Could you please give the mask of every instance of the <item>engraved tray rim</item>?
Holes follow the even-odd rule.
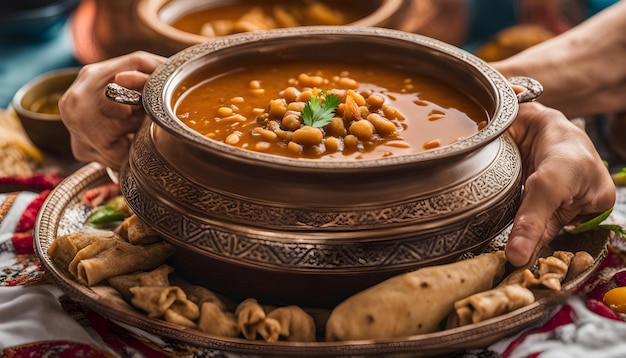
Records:
[[[61,289],[70,297],[108,318],[154,334],[174,339],[200,347],[221,350],[225,352],[264,355],[310,356],[317,355],[371,355],[408,353],[420,356],[429,356],[447,353],[463,349],[486,346],[502,338],[527,328],[540,320],[542,316],[553,311],[557,304],[581,287],[599,266],[607,254],[609,235],[607,231],[596,232],[591,234],[603,239],[601,249],[592,254],[594,261],[592,267],[570,281],[565,283],[561,291],[547,295],[532,304],[509,313],[483,322],[453,329],[396,339],[300,343],[302,342],[282,342],[272,343],[212,335],[149,317],[121,301],[106,297],[108,290],[100,290],[103,286],[92,288],[86,287],[73,280],[69,275],[59,268],[47,254],[47,250],[59,232],[63,220],[72,221],[66,217],[68,211],[80,204],[79,196],[87,189],[110,182],[105,167],[96,163],[90,163],[79,169],[58,185],[48,196],[39,213],[34,231],[34,241],[35,251],[50,281]]]

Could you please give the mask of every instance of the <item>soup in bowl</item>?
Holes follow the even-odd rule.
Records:
[[[505,233],[513,219],[521,198],[522,182],[521,160],[516,146],[505,133],[517,114],[519,100],[508,81],[483,61],[455,47],[423,36],[387,29],[363,27],[310,27],[237,34],[194,46],[171,57],[151,75],[142,94],[123,90],[108,95],[124,103],[142,103],[152,121],[138,133],[120,177],[121,190],[132,210],[178,248],[173,265],[191,280],[238,298],[255,297],[267,303],[331,307],[348,296],[396,274],[424,266],[453,261],[465,253],[483,249],[494,238]],[[314,132],[315,141],[297,137],[302,130]]]

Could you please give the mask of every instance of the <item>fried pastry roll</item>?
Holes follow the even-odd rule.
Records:
[[[115,230],[116,233],[129,242],[134,245],[143,244],[150,244],[162,240],[157,233],[135,214],[133,214],[122,222]]]
[[[131,302],[134,306],[141,309],[147,313],[149,317],[158,318],[163,317],[166,311],[171,309],[178,314],[183,316],[191,320],[198,318],[199,314],[199,309],[194,303],[188,300],[183,290],[175,286],[163,287],[137,286],[129,289],[133,295]]]
[[[77,266],[77,279],[80,283],[90,286],[94,285],[108,278],[119,275],[131,273],[137,271],[142,271],[151,270],[163,264],[174,251],[174,247],[165,241],[161,241],[156,243],[147,245],[134,245],[124,242],[120,242],[108,249],[99,253],[93,257],[81,259]]]
[[[245,338],[253,340],[256,339],[257,327],[266,317],[265,311],[256,299],[248,298],[240,303],[235,310],[235,316],[236,316],[239,329]]]
[[[340,304],[332,311],[326,326],[326,341],[336,341],[357,339],[381,339],[401,337],[437,331],[440,322],[453,310],[455,302],[476,293],[491,289],[495,278],[500,278],[503,273],[506,260],[503,250],[448,264],[422,268],[408,273],[395,276],[350,297]]]
[[[257,333],[262,337],[264,341],[271,343],[276,342],[279,340],[281,333],[281,324],[276,319],[272,318],[266,317],[262,322],[257,325]]]
[[[211,302],[218,306],[222,310],[226,310],[226,305],[222,299],[215,293],[208,289],[202,286],[189,284],[190,283],[184,283],[179,285],[185,292],[188,298],[195,303],[200,307],[206,302]]]
[[[77,252],[75,256],[69,264],[68,267],[69,272],[76,278],[78,278],[78,265],[83,259],[87,259],[95,257],[102,252],[107,250],[117,245],[125,243],[123,241],[110,239],[111,240],[105,240],[101,239],[94,242],[83,248]]]
[[[565,251],[555,251],[552,256],[538,259],[538,269],[537,273],[539,277],[537,277],[528,269],[524,271],[524,284],[526,287],[534,285],[542,285],[554,291],[559,291],[561,288],[561,282],[565,279],[572,259],[575,255],[573,253]]]
[[[104,240],[116,240],[120,241],[123,239],[120,236],[110,231],[97,230],[99,231],[82,232],[78,232],[60,236],[53,241],[48,250],[48,255],[62,267],[67,269],[70,263],[80,250],[97,241]]]
[[[169,274],[175,270],[171,266],[164,264],[151,271],[143,272],[136,272],[129,274],[114,276],[107,279],[107,283],[121,293],[123,297],[129,300],[132,296],[130,289],[131,287],[140,286],[144,286],[165,287],[170,286],[169,279]]]
[[[316,330],[315,323],[312,317],[300,307],[294,305],[277,308],[268,313],[266,317],[266,321],[272,319],[277,321],[280,327],[279,336],[284,340],[294,342],[314,342],[316,337]],[[267,340],[264,335],[264,339],[269,342],[269,340]],[[272,340],[274,337],[272,334]]]
[[[575,254],[570,263],[566,277],[564,281],[567,281],[571,279],[576,277],[583,272],[593,265],[594,259],[588,252],[584,251],[579,251],[575,253]]]
[[[534,294],[527,288],[518,284],[511,284],[475,294],[456,302],[454,306],[454,310],[449,317],[447,328],[452,328],[480,322],[504,314],[533,303],[535,300]]]
[[[164,314],[163,319],[168,322],[181,325],[185,327],[192,328],[197,328],[197,324],[192,320],[172,309],[167,309]]]
[[[200,315],[198,322],[198,329],[203,332],[220,336],[233,337],[238,336],[240,332],[235,315],[230,312],[224,311],[214,302],[207,301],[201,304]]]

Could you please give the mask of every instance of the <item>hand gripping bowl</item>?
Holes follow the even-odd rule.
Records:
[[[193,46],[171,57],[151,75],[141,95],[110,85],[108,96],[121,103],[142,103],[152,122],[138,133],[119,178],[122,192],[133,211],[178,248],[173,263],[177,271],[191,280],[236,298],[255,297],[261,302],[331,307],[350,295],[393,275],[420,267],[453,261],[468,251],[478,251],[510,225],[518,207],[522,189],[522,171],[519,151],[505,132],[517,115],[519,102],[533,100],[541,91],[541,86],[529,78],[506,79],[484,62],[456,47],[422,36],[388,29],[361,27],[311,27],[286,29],[230,36]],[[357,55],[369,63],[391,65],[431,75],[469,95],[484,106],[490,119],[488,125],[473,135],[449,145],[418,153],[370,160],[335,161],[320,159],[297,159],[244,150],[207,138],[184,125],[174,114],[172,96],[184,79],[210,66],[239,66],[253,61],[259,63],[281,60],[297,61],[310,58],[329,60]],[[523,84],[529,89],[517,97],[511,88],[511,82]]]

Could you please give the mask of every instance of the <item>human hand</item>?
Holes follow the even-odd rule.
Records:
[[[562,34],[499,62],[492,62],[491,65],[507,77],[520,76],[532,77],[540,82],[544,88],[540,101],[550,107],[558,109],[570,118],[594,114],[616,112],[626,109],[626,65],[624,61],[626,55],[626,1],[620,1],[581,24]]]
[[[583,218],[596,215],[613,207],[616,199],[615,187],[609,172],[586,133],[573,124],[560,112],[537,103],[525,103],[520,105],[518,117],[508,131],[520,150],[525,180],[523,198],[515,218],[513,226],[506,249],[506,254],[510,262],[516,266],[524,266],[536,252],[549,243],[565,225],[577,218]]]
[[[87,162],[95,161],[116,170],[120,168],[127,157],[132,135],[141,127],[145,117],[145,113],[142,107],[137,107],[116,103],[106,98],[105,93],[105,88],[111,81],[127,88],[138,90],[142,89],[149,76],[166,58],[145,52],[135,52],[130,54],[84,66],[80,71],[75,81],[58,102],[62,119],[71,135],[72,150],[76,159]]]

